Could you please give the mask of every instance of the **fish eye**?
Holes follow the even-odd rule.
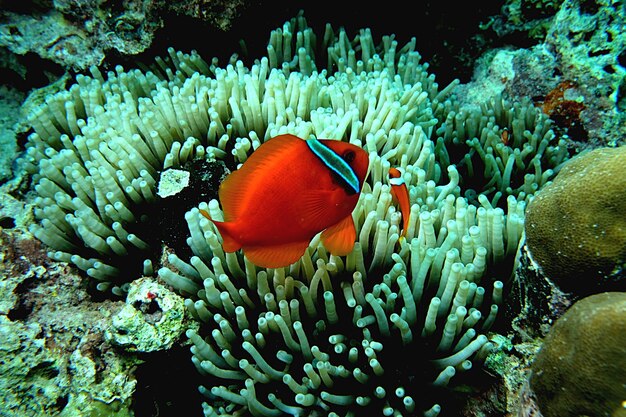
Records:
[[[341,156],[347,163],[351,163],[355,158],[355,152],[351,150],[346,150]]]

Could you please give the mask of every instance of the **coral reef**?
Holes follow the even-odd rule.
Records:
[[[536,395],[542,415],[546,417],[561,417],[585,415],[592,416],[616,416],[624,414],[624,398],[626,398],[626,387],[624,383],[624,371],[626,363],[626,293],[610,292],[592,295],[578,301],[561,317],[554,323],[532,365],[532,375],[530,381],[530,386]]]
[[[485,367],[499,382],[493,385],[499,388],[498,402],[485,397],[483,402],[478,401],[475,408],[467,416],[491,415],[487,413],[473,412],[482,405],[489,408],[493,404],[504,403],[507,415],[522,417],[541,417],[534,395],[529,387],[528,378],[531,373],[531,365],[536,354],[541,347],[543,339],[554,322],[571,306],[572,298],[569,294],[564,293],[542,273],[528,253],[528,249],[525,244],[521,249],[519,266],[515,271],[515,278],[510,282],[501,320],[508,325],[500,330],[500,334],[491,337],[505,348],[498,349],[486,359]]]
[[[535,356],[541,345],[540,342],[535,340],[526,342],[515,340],[517,336],[513,331],[507,338],[500,335],[494,336],[495,340],[501,339],[505,349],[496,349],[496,354],[488,357],[488,361],[484,364],[486,369],[500,378],[501,382],[498,386],[503,393],[500,396],[505,404],[501,409],[498,414],[494,413],[490,415],[506,415],[510,414],[522,416],[518,413],[525,407],[523,394],[528,385],[528,377],[530,367]],[[490,401],[486,404],[495,403],[499,402]],[[487,412],[482,415],[489,415]]]
[[[365,28],[353,40],[328,25],[321,43],[301,15],[271,33],[266,56],[249,67],[233,59],[224,67],[203,61],[195,52],[187,54],[169,49],[169,56],[145,71],[117,68],[104,74],[92,66],[91,76],[77,75],[75,85],[45,98],[45,102],[30,109],[29,122],[33,129],[23,161],[35,184],[35,215],[39,221],[30,230],[51,248],[51,258],[75,264],[91,277],[99,290],[125,295],[131,281],[143,273],[149,275],[160,253],[159,212],[163,200],[188,212],[179,216],[187,223],[189,261],[184,261],[185,249],[175,244],[158,276],[187,297],[186,307],[202,325],[187,332],[193,344],[194,362],[208,384],[202,391],[211,401],[204,406],[206,415],[230,413],[239,409],[261,414],[335,411],[344,414],[368,405],[383,414],[397,411],[436,416],[446,395],[438,391],[480,371],[476,368],[494,347],[485,334],[494,325],[522,235],[525,205],[569,157],[564,144],[556,139],[549,120],[528,101],[513,104],[497,95],[479,105],[462,105],[454,93],[458,80],[441,90],[414,48],[415,39],[402,47],[389,35],[378,46]],[[199,177],[219,179],[225,170],[197,166],[196,159],[223,160],[232,170],[266,139],[283,133],[345,140],[364,147],[370,154],[370,175],[354,214],[358,237],[354,252],[346,257],[330,257],[315,238],[303,258],[288,269],[259,270],[240,254],[224,254],[216,232],[195,206],[208,210],[215,219],[223,217],[212,191],[197,187]],[[405,240],[399,238],[400,214],[393,205],[386,177],[391,165],[402,168],[413,205]],[[161,171],[171,168],[186,170],[191,185],[164,200],[156,193]],[[411,356],[410,364],[397,362]]]
[[[169,1],[160,0],[155,2],[158,10],[170,11],[178,15],[183,15],[199,19],[208,22],[212,25],[221,30],[226,31],[231,28],[233,21],[240,15],[241,10],[245,8],[248,2],[244,0],[195,0],[189,1],[187,0]]]
[[[198,383],[193,375],[195,371],[189,360],[188,349],[183,346],[185,329],[197,327],[184,309],[183,299],[162,285],[147,278],[139,281],[130,289],[154,289],[154,299],[141,298],[141,291],[129,299],[130,305],[120,301],[112,302],[86,292],[85,277],[77,274],[75,268],[48,258],[40,243],[26,230],[33,219],[30,207],[11,195],[17,193],[18,181],[11,181],[0,186],[0,296],[0,368],[2,417],[55,416],[138,416],[150,412],[171,415],[198,409],[199,399],[195,389]],[[171,379],[177,379],[186,374],[185,380],[171,386]],[[131,317],[134,327],[129,326],[130,321],[120,319]],[[130,331],[125,336],[122,327]]]
[[[48,5],[42,2],[39,8],[34,10],[29,8],[23,10],[16,6],[3,9],[3,22],[0,26],[0,45],[9,49],[15,54],[22,55],[33,52],[46,59],[71,69],[82,70],[101,63],[108,50],[115,50],[123,54],[137,54],[150,45],[155,31],[161,24],[151,8],[152,2],[147,0],[128,1],[122,4],[85,0],[83,1],[56,1]]]
[[[579,89],[578,84],[569,80],[565,80],[560,83],[546,95],[541,105],[543,112],[548,115],[569,136],[576,138],[579,142],[588,140],[588,132],[583,128],[580,113],[585,110],[584,97],[578,93]]]
[[[552,323],[566,311],[577,297],[560,289],[556,284],[543,273],[540,267],[531,256],[527,244],[521,248],[519,266],[515,272],[515,277],[510,287],[507,299],[507,304],[504,313],[506,321],[511,323],[511,331],[516,339],[524,343],[530,343],[539,340],[547,334]]]
[[[585,108],[580,114],[582,125],[591,137],[601,137],[604,132],[611,133],[608,141],[615,141],[626,134],[626,118],[624,111],[626,107],[626,96],[623,89],[626,84],[626,69],[624,65],[624,57],[626,53],[626,10],[613,0],[600,0],[590,1],[570,0],[563,2],[546,37],[545,44],[555,55],[562,71],[562,80],[576,80]]]
[[[526,230],[527,244],[532,255],[547,276],[556,282],[561,289],[581,293],[600,292],[609,289],[613,279],[617,280],[621,277],[626,260],[626,226],[623,214],[626,210],[624,195],[626,188],[626,178],[624,168],[626,164],[626,146],[616,148],[599,148],[579,155],[567,162],[552,183],[539,192],[527,207]]]
[[[492,30],[500,37],[509,40],[517,36],[525,40],[543,40],[548,30],[553,22],[554,17],[563,3],[563,0],[534,0],[528,1],[514,0],[505,1],[500,14],[491,17],[487,24],[482,25],[484,30],[488,29]]]
[[[194,363],[202,379],[206,416],[244,412],[270,415],[312,413],[348,415],[366,408],[376,413],[480,415],[510,411],[519,405],[515,397],[538,340],[534,340],[570,302],[547,281],[540,294],[526,281],[516,284],[526,308],[514,323],[515,336],[496,335],[511,274],[523,231],[525,204],[562,169],[572,140],[608,143],[622,141],[620,65],[606,63],[623,53],[618,21],[620,10],[592,10],[576,1],[564,1],[558,19],[548,20],[557,3],[536,1],[526,3],[523,19],[542,19],[541,30],[550,33],[547,42],[530,50],[500,50],[488,55],[475,83],[460,87],[458,80],[441,89],[415,49],[415,39],[401,46],[391,34],[377,44],[366,28],[353,38],[328,26],[323,37],[309,29],[301,16],[273,32],[264,57],[245,65],[234,56],[225,64],[169,49],[168,56],[143,69],[97,68],[31,100],[27,107],[30,131],[24,163],[35,187],[33,233],[50,247],[49,272],[66,261],[88,273],[90,285],[128,299],[126,307],[111,319],[106,339],[135,351],[170,350],[187,324],[181,319],[181,299],[153,278],[135,279],[155,273],[185,297],[186,308],[197,322],[189,332]],[[288,132],[303,136],[330,137],[362,145],[372,155],[371,174],[354,215],[359,234],[355,251],[347,257],[331,257],[315,239],[304,257],[290,268],[268,270],[255,267],[240,254],[223,254],[215,229],[197,213],[199,207],[221,216],[215,193],[220,180],[269,137]],[[561,52],[580,50],[602,36],[600,28],[593,35],[563,34],[547,25],[577,16],[607,24],[611,49],[570,66],[576,55]],[[390,166],[400,166],[411,193],[412,219],[406,239],[399,239],[400,216],[391,199],[385,176]],[[572,83],[588,68],[600,65],[613,76],[596,79],[610,99],[593,96],[585,84]],[[168,5],[174,12],[196,17],[211,9],[202,1]],[[165,311],[174,314],[164,337],[152,340]],[[481,387],[473,402],[464,405],[459,390]],[[125,414],[134,378],[115,404]],[[73,30],[79,20],[74,3],[60,13],[75,19],[64,28]],[[20,291],[10,287],[2,304],[13,306]],[[479,370],[486,359],[486,369],[500,381],[486,389],[482,382],[494,383]],[[29,320],[12,312],[6,325],[17,326]],[[144,39],[149,43],[154,15],[147,14]],[[7,214],[0,225],[23,221]],[[523,269],[533,272],[530,259],[522,259]],[[174,185],[173,191],[159,191],[158,184]],[[538,14],[530,10],[540,3],[547,5]],[[104,55],[84,55],[98,63]],[[173,300],[172,309],[163,308],[165,300]],[[122,19],[119,30],[133,26]],[[77,404],[71,394],[68,411]],[[133,372],[122,366],[119,375]],[[114,355],[104,343],[101,351]]]

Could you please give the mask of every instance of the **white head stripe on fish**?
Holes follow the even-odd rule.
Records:
[[[312,139],[305,141],[311,150],[322,162],[326,166],[338,176],[352,192],[357,193],[360,191],[360,183],[358,178],[352,167],[340,156],[330,148],[326,146],[316,139]]]

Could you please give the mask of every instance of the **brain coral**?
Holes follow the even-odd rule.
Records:
[[[592,291],[606,278],[616,275],[623,267],[626,260],[626,178],[626,147],[613,148],[600,148],[580,155],[566,163],[552,183],[543,188],[528,205],[525,230],[530,251],[545,273],[565,291]]]
[[[583,415],[593,417],[623,415],[626,395],[626,294],[622,292],[610,292],[592,295],[578,301],[561,317],[553,325],[532,365],[531,386],[537,397],[542,414],[546,417],[571,417]]]

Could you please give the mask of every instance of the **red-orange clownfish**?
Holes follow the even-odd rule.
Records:
[[[405,183],[400,170],[393,167],[389,171],[389,181],[391,188],[391,193],[393,198],[399,205],[403,222],[403,228],[401,233],[401,237],[406,235],[410,217],[410,203],[408,190]]]
[[[257,266],[275,268],[287,266],[297,261],[303,254],[314,236],[321,231],[321,241],[331,254],[342,256],[351,252],[356,238],[356,231],[351,214],[357,202],[368,170],[369,160],[367,152],[352,144],[336,140],[302,139],[294,135],[284,134],[271,139],[261,145],[245,162],[240,168],[229,175],[220,186],[219,197],[224,213],[224,222],[212,220],[205,211],[200,212],[215,224],[223,240],[223,249],[227,252],[233,252],[241,248],[248,259]]]

